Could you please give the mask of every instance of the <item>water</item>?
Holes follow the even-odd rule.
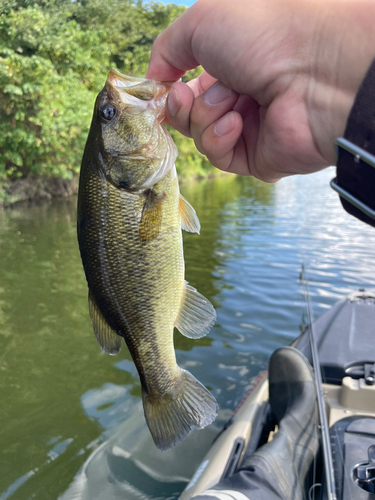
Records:
[[[286,179],[275,185],[266,185],[252,179],[226,177],[182,185],[182,192],[197,210],[202,224],[201,236],[184,233],[187,280],[211,301],[217,309],[218,321],[207,338],[193,341],[176,333],[175,340],[179,365],[188,369],[213,392],[220,405],[220,415],[213,426],[193,433],[174,450],[162,453],[155,449],[145,426],[140,401],[140,384],[129,354],[124,347],[118,356],[111,357],[101,353],[91,328],[87,307],[87,291],[76,241],[75,226],[75,199],[58,201],[40,206],[22,207],[0,212],[0,480],[0,499],[24,500],[133,499],[175,499],[191,477],[214,437],[251,384],[258,372],[266,367],[269,356],[274,349],[291,342],[305,322],[304,307],[297,278],[303,261],[308,266],[315,317],[355,288],[375,287],[375,231],[343,212],[336,195],[327,185],[334,172],[330,169],[311,176]]]

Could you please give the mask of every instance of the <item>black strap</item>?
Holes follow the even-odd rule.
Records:
[[[342,190],[340,198],[342,205],[347,212],[361,220],[375,227],[375,220],[370,213],[375,210],[375,168],[364,161],[360,154],[354,154],[339,146],[337,168],[337,178],[332,182],[332,187],[338,186],[338,191]],[[374,59],[359,89],[348,119],[344,136],[346,140],[370,154],[375,156],[375,59]],[[350,196],[343,197],[345,193]]]

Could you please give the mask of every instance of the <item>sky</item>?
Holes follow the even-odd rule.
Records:
[[[196,0],[161,0],[163,4],[172,3],[179,5],[191,6],[195,1]]]

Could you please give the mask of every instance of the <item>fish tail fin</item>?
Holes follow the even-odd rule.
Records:
[[[217,415],[218,407],[216,400],[208,390],[189,372],[180,368],[180,374],[175,383],[167,393],[162,395],[158,394],[150,394],[143,393],[143,403],[146,420],[150,431],[156,446],[160,450],[165,450],[174,446],[184,439],[191,430],[201,429],[212,423],[215,419]]]

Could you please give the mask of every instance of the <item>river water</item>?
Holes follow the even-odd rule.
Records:
[[[185,184],[180,190],[196,209],[202,225],[201,236],[184,233],[187,280],[213,303],[217,311],[217,323],[206,339],[190,340],[175,332],[175,343],[179,366],[189,370],[214,393],[220,407],[219,417],[211,427],[193,433],[180,445],[168,452],[156,451],[145,425],[140,400],[140,382],[124,343],[120,355],[111,357],[102,353],[95,339],[88,316],[87,291],[76,240],[75,219],[76,199],[60,200],[38,206],[23,206],[0,212],[0,500],[49,500],[176,499],[199,464],[213,439],[260,371],[266,368],[268,359],[273,350],[292,341],[306,321],[298,280],[302,262],[307,265],[315,317],[353,289],[375,287],[375,231],[345,213],[328,183],[335,173],[332,168],[311,176],[287,178],[275,185],[267,185],[250,178],[224,177]]]

